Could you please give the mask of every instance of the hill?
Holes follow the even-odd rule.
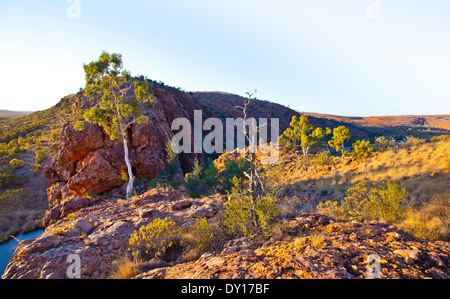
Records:
[[[378,136],[404,137],[408,135],[425,136],[431,132],[441,132],[445,133],[450,131],[450,115],[438,115],[394,116],[353,117],[338,116],[313,113],[305,113],[303,114],[322,120],[320,121],[332,120],[354,126],[367,134],[366,137],[372,138]]]
[[[0,117],[4,117],[19,116],[27,115],[33,113],[30,111],[18,111],[4,110],[0,110]]]

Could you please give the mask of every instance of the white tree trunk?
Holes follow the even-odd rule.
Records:
[[[133,196],[133,186],[135,178],[135,177],[133,174],[131,164],[129,158],[129,154],[127,142],[127,137],[124,133],[123,137],[124,151],[125,157],[125,161],[127,166],[129,179],[126,191],[126,198],[129,199]]]

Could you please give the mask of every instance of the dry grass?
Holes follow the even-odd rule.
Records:
[[[362,160],[342,159],[338,157],[333,157],[330,165],[320,166],[315,166],[311,157],[306,158],[298,157],[291,153],[283,153],[281,157],[282,163],[265,172],[265,177],[268,185],[274,190],[278,190],[279,195],[286,195],[282,193],[287,190],[310,190],[312,182],[317,193],[324,193],[333,194],[340,199],[347,189],[360,182],[378,182],[386,180],[407,182],[407,191],[415,198],[420,198],[421,202],[428,200],[435,194],[447,190],[450,179],[450,140],[422,144],[408,148],[392,149],[382,152],[376,152],[372,157]]]
[[[314,234],[309,237],[312,248],[316,249],[316,250],[321,248],[324,246],[325,236],[324,234],[323,234],[318,233]]]
[[[0,214],[0,243],[7,241],[12,235],[16,235],[22,232],[25,233],[33,231],[37,229],[43,228],[41,220],[45,212],[42,211],[33,211],[19,212],[8,214]]]
[[[141,263],[139,260],[135,259],[130,259],[127,255],[126,257],[119,259],[114,262],[110,268],[110,273],[109,278],[112,279],[129,279],[139,274],[139,266]]]
[[[433,196],[429,203],[426,204],[423,208],[417,209],[412,209],[408,211],[406,219],[403,222],[400,227],[418,238],[427,239],[439,239],[449,241],[450,239],[450,193],[438,193]]]

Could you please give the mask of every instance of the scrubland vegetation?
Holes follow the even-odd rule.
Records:
[[[39,175],[43,163],[57,151],[62,125],[66,118],[68,110],[62,103],[49,109],[23,116],[7,117],[0,118],[0,232],[0,242],[6,241],[12,235],[22,232],[27,232],[42,227],[41,220],[46,208],[45,201],[38,202],[36,195],[37,190],[33,190],[33,185],[28,184],[35,176]]]
[[[320,151],[313,157],[302,157],[299,152],[283,149],[281,163],[264,174],[267,183],[277,196],[289,200],[300,197],[304,208],[312,209],[339,219],[367,221],[379,221],[395,224],[418,238],[448,240],[450,236],[450,139],[448,134],[425,139],[410,136],[400,143],[389,137],[377,137],[373,147],[368,140],[353,142],[353,152],[344,154],[343,157],[335,156],[326,149]]]

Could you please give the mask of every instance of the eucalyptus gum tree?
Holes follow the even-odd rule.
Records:
[[[112,141],[120,137],[123,142],[124,154],[128,172],[128,182],[126,192],[127,199],[132,197],[133,187],[135,177],[133,173],[129,157],[128,142],[128,131],[133,124],[142,124],[148,122],[148,118],[144,114],[142,108],[142,104],[146,102],[153,101],[154,97],[152,93],[150,84],[145,80],[138,80],[134,79],[132,84],[131,73],[123,68],[123,63],[121,54],[103,52],[97,61],[83,65],[86,79],[85,95],[89,97],[97,96],[101,96],[101,100],[93,107],[83,112],[83,116],[86,121],[101,126],[109,136]],[[84,129],[83,122],[77,122],[75,129],[80,130]]]

